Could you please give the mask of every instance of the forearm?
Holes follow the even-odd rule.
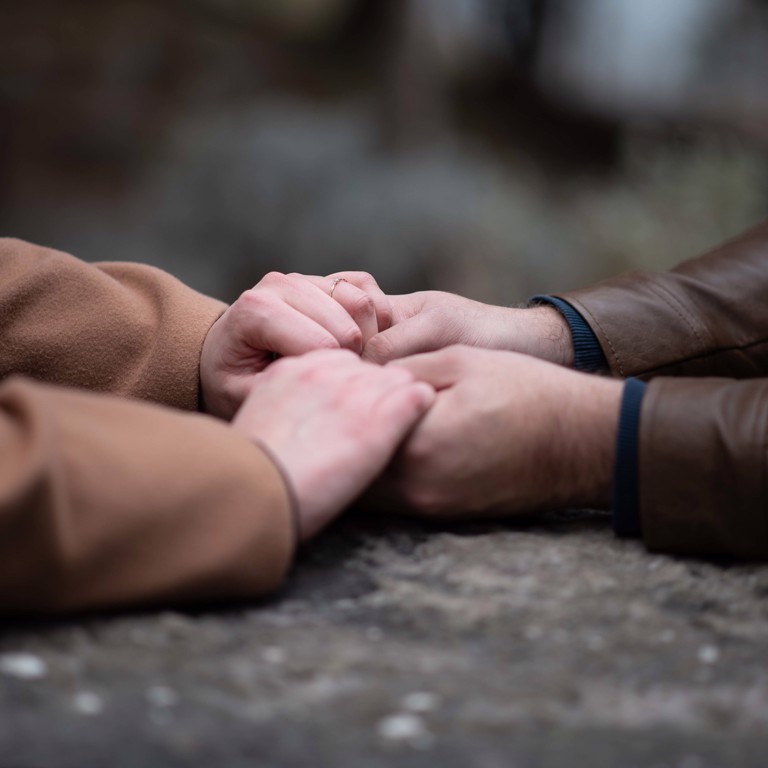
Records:
[[[583,374],[567,374],[545,408],[556,418],[556,426],[551,435],[544,435],[549,445],[549,455],[553,457],[547,472],[549,476],[540,478],[540,485],[548,495],[547,507],[584,507],[602,509],[610,509],[616,466],[620,410],[624,387],[623,383],[601,377],[587,376]]]
[[[108,397],[53,388],[15,378],[0,386],[0,613],[53,614],[107,607],[152,604],[173,604],[260,596],[279,585],[292,558],[295,533],[289,499],[279,472],[263,452],[228,427],[211,418]]]
[[[516,351],[568,367],[573,367],[575,355],[574,337],[571,326],[562,313],[552,304],[539,302],[523,310],[513,310],[516,314],[516,322],[510,323],[510,335],[506,349]]]
[[[65,254],[12,240],[0,240],[0,315],[4,318],[0,332],[0,379],[18,373],[46,382],[150,400],[182,409],[196,410],[199,402],[199,364],[202,345],[208,331],[223,310],[225,305],[196,293],[162,271],[138,264],[87,264]]]

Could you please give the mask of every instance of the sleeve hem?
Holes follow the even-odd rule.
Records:
[[[574,354],[573,368],[579,371],[593,373],[608,370],[607,362],[597,338],[589,325],[578,311],[566,301],[555,297],[543,295],[536,295],[529,300],[530,305],[549,305],[556,309],[564,318],[570,329],[572,339]]]
[[[639,499],[639,436],[641,407],[646,385],[635,379],[628,379],[625,385],[622,399],[617,437],[613,482],[613,525],[615,534],[621,538],[642,538],[642,522]]]

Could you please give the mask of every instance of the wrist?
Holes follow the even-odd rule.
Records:
[[[297,547],[303,543],[305,539],[305,532],[302,525],[301,510],[299,498],[292,478],[282,459],[261,439],[250,437],[251,441],[260,449],[262,450],[271,461],[280,475],[284,485],[291,511],[291,515],[294,531],[294,539]]]
[[[574,358],[573,342],[570,327],[560,312],[551,305],[538,305],[527,308],[509,310],[515,313],[514,322],[510,324],[511,338],[515,340],[517,351],[566,367],[572,367]]]
[[[199,366],[199,407],[200,411],[224,420],[229,421],[233,419],[247,392],[238,383],[236,378],[225,371],[219,357],[220,351],[220,342],[216,339],[211,339],[212,333],[208,333],[202,349]]]
[[[562,496],[558,501],[564,506],[610,509],[616,451],[616,442],[624,383],[612,380],[578,373],[578,378],[569,403],[559,403],[555,407],[564,408],[563,439],[559,442],[562,452],[559,464],[562,470],[560,474],[563,481]]]

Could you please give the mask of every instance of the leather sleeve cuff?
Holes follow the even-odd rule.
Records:
[[[620,412],[613,480],[613,525],[616,535],[623,538],[638,538],[642,536],[642,523],[639,499],[639,439],[641,407],[646,385],[635,379],[628,379],[624,388]]]
[[[640,427],[639,458],[643,539],[651,550],[686,556],[726,556],[744,559],[763,559],[768,558],[768,403],[768,380],[737,381],[717,378],[685,379],[657,377],[647,386]]]
[[[574,361],[573,366],[575,370],[591,373],[608,370],[608,365],[604,354],[596,336],[581,314],[567,302],[555,297],[543,295],[536,295],[529,300],[529,305],[538,305],[547,304],[558,310],[569,326],[573,343],[574,355]]]

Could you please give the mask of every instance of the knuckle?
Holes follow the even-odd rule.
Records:
[[[339,380],[346,365],[354,361],[359,362],[359,358],[352,351],[336,348],[328,350],[320,350],[304,355],[297,359],[301,361],[300,369],[297,374],[302,381],[315,384],[326,383],[330,380]]]
[[[294,284],[292,285],[300,284],[304,286],[311,284],[306,275],[296,272],[291,272],[283,275],[283,282],[286,284]]]
[[[362,284],[372,284],[377,285],[377,282],[373,276],[369,272],[365,271],[356,271],[358,272],[351,273],[353,278]]]
[[[329,365],[315,361],[313,364],[303,367],[298,373],[299,380],[307,384],[316,385],[327,377],[329,370]]]
[[[330,335],[322,335],[317,338],[313,344],[314,348],[318,350],[332,352],[341,352],[339,343],[335,338]]]
[[[281,284],[285,282],[286,278],[286,274],[276,271],[271,271],[266,274],[258,284],[259,285],[264,285]]]
[[[376,361],[385,361],[391,359],[394,352],[392,342],[385,336],[378,335],[368,341],[365,348],[365,354],[366,358]]]
[[[342,337],[342,347],[349,348],[360,349],[362,342],[362,332],[359,327],[355,326],[344,333]]]
[[[388,329],[392,324],[393,316],[392,309],[387,303],[378,308],[377,315],[380,330]]]
[[[328,276],[332,278],[343,278],[348,280],[357,284],[364,283],[376,282],[372,275],[366,271],[354,270],[347,270],[343,271],[340,271]]]
[[[338,357],[339,349],[334,350],[319,350],[301,356],[299,359],[302,363],[301,369],[303,373],[310,375],[322,375],[326,373],[333,372],[338,366]]]
[[[250,288],[241,293],[233,304],[233,307],[238,308],[249,305],[253,302],[258,300],[260,292],[255,288]]]
[[[362,315],[370,315],[374,313],[375,307],[372,297],[368,294],[361,291],[355,298],[352,303],[351,309],[351,313],[354,317]]]
[[[279,290],[283,288],[291,282],[292,282],[290,276],[280,272],[272,271],[265,274],[254,288],[267,288],[273,290]]]
[[[302,390],[306,393],[312,392],[316,394],[321,393],[327,394],[331,385],[332,377],[327,366],[316,366],[299,371],[296,375],[297,389]]]
[[[245,313],[252,316],[261,317],[265,317],[270,309],[274,307],[275,299],[271,294],[262,290],[250,289],[242,293],[234,305],[238,313]]]

